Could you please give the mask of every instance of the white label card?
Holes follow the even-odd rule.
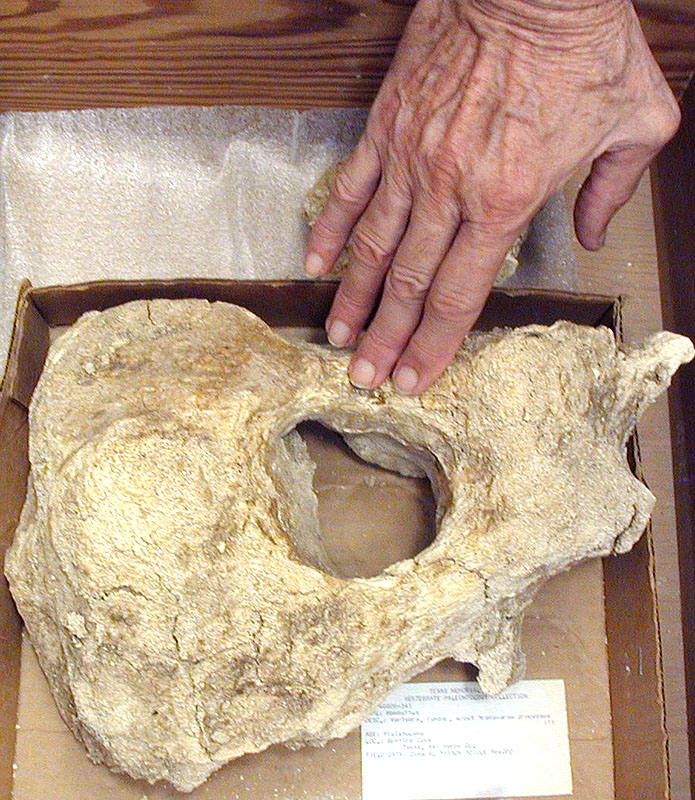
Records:
[[[528,797],[572,794],[572,784],[564,680],[529,680],[519,682],[495,697],[484,696],[476,682],[434,683],[408,683],[394,690],[378,710],[363,723],[361,731],[363,800],[456,800],[472,798]]]

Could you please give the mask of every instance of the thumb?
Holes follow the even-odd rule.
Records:
[[[576,235],[583,247],[589,250],[597,250],[603,245],[606,229],[613,216],[632,196],[643,173],[649,164],[656,151],[650,147],[639,145],[605,152],[593,162],[590,174],[584,182],[577,196],[574,209],[574,220]]]

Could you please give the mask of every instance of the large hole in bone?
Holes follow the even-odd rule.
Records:
[[[373,577],[395,562],[413,557],[433,542],[436,534],[436,502],[429,479],[408,477],[364,461],[351,450],[340,435],[317,422],[308,421],[300,424],[296,429],[306,444],[310,456],[316,466],[313,479],[313,487],[318,499],[318,512],[321,542],[330,562],[341,577]]]

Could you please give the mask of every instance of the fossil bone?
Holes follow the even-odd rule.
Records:
[[[661,332],[627,355],[618,349],[611,331],[563,323],[470,335],[447,372],[421,397],[400,396],[388,385],[372,393],[353,388],[345,377],[349,354],[316,345],[286,342],[250,313],[230,304],[157,300],[87,314],[53,345],[31,406],[31,480],[20,524],[5,567],[13,592],[62,716],[94,760],[146,780],[165,779],[181,790],[191,790],[229,760],[274,744],[318,744],[347,733],[375,708],[390,689],[447,655],[477,664],[482,689],[496,693],[521,674],[519,629],[523,611],[543,580],[587,557],[627,551],[644,530],[654,497],[628,470],[624,445],[643,407],[664,390],[677,366],[693,357],[692,343],[683,337]],[[295,426],[309,418],[339,430],[362,457],[391,469],[429,476],[438,504],[436,540],[416,557],[395,563],[373,578],[341,578],[323,551],[311,483],[313,466]]]

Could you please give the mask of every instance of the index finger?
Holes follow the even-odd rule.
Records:
[[[337,171],[334,183],[325,206],[316,219],[308,240],[304,266],[305,272],[311,276],[322,275],[330,270],[348,240],[351,230],[368,204],[376,189],[381,173],[381,164],[376,146],[369,135],[363,134],[351,156]]]

